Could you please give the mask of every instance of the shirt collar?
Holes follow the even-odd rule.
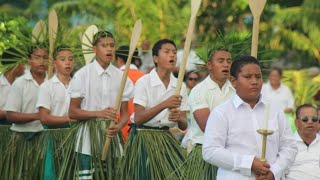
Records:
[[[219,83],[217,83],[213,80],[211,78],[209,74],[205,79],[208,89],[213,90],[217,88],[220,88],[218,84]],[[229,80],[227,79],[222,88],[221,87],[222,91],[227,91],[229,88],[234,89],[234,88]]]
[[[111,75],[111,68],[112,64],[110,63],[108,67],[106,68],[108,69],[103,69],[99,63],[98,63],[96,59],[94,59],[93,64],[99,76],[100,76],[105,73],[109,75]]]
[[[156,71],[156,68],[154,68],[150,73],[150,77],[152,81],[151,82],[151,86],[158,86],[162,84],[163,84],[163,83],[159,77]],[[170,86],[175,88],[176,86],[177,80],[173,75],[171,72],[170,77],[170,81],[168,87],[170,87]]]
[[[0,84],[2,85],[6,85],[10,83],[8,81],[4,75],[5,74],[0,74]]]
[[[237,92],[233,97],[232,100],[233,104],[237,110],[241,105],[243,105],[247,104],[247,105],[249,104],[245,102],[238,96]],[[261,104],[264,104],[262,105],[266,106],[266,102],[267,103],[261,95],[260,94],[259,99],[256,105],[255,106],[255,107]]]
[[[137,66],[133,64],[130,64],[130,68],[128,69],[133,69],[138,70]],[[124,65],[120,67],[120,70],[124,71],[125,69],[125,65]]]

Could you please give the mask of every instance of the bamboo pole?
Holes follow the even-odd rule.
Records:
[[[186,67],[187,58],[189,54],[190,50],[191,42],[195,25],[196,17],[198,11],[200,7],[201,1],[202,0],[192,0],[191,5],[191,17],[190,19],[186,37],[186,41],[185,41],[183,54],[182,61],[180,66],[178,78],[175,93],[175,95],[180,95],[180,93],[184,76]]]
[[[267,0],[249,0],[249,6],[253,16],[253,22],[252,37],[251,54],[251,56],[253,56],[257,58],[258,44],[259,29],[260,17],[265,5]]]
[[[51,78],[53,74],[53,59],[54,43],[56,38],[58,26],[58,18],[56,13],[55,10],[51,10],[48,21],[49,23],[48,32],[49,30],[49,53],[50,55],[48,69],[48,77]]]
[[[95,56],[95,55],[92,51],[93,41],[94,33],[95,35],[98,31],[98,29],[96,25],[92,25],[87,28],[82,37],[82,50],[86,65],[87,64],[88,64],[92,61]]]
[[[141,20],[137,20],[135,24],[132,32],[130,44],[129,49],[129,55],[126,64],[124,72],[122,78],[118,94],[117,95],[115,109],[118,113],[119,112],[121,103],[121,100],[124,89],[127,79],[127,77],[131,62],[133,55],[134,52],[141,34],[142,29],[142,25]],[[104,160],[106,160],[107,156],[111,141],[111,138],[107,137],[104,145],[101,159]],[[112,121],[109,127],[111,127],[115,125],[115,122]]]

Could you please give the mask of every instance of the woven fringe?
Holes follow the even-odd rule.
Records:
[[[124,156],[118,169],[118,179],[125,180],[160,180],[164,179],[168,180],[172,179],[174,180],[183,179],[183,175],[185,170],[183,165],[185,158],[177,140],[171,135],[169,131],[157,130],[153,130],[149,131],[144,129],[145,130],[131,131],[130,137],[127,141],[124,152]]]
[[[202,147],[201,145],[197,145],[190,153],[187,158],[186,163],[186,169],[185,179],[188,180],[197,180],[195,179],[204,180],[215,180],[216,178],[217,171],[217,167],[208,163],[203,160],[202,155]]]
[[[91,120],[81,122],[75,126],[61,145],[61,147],[65,146],[64,154],[68,160],[62,162],[58,177],[58,179],[81,179],[78,172],[81,171],[79,155],[81,154],[75,152],[76,142],[77,137],[78,133],[82,128],[80,127],[87,126],[90,132],[91,158],[90,162],[91,170],[88,176],[92,176],[93,179],[106,179],[111,180],[115,179],[115,170],[118,164],[121,154],[120,148],[121,144],[116,137],[112,139],[110,147],[106,161],[101,161],[101,156],[106,136],[106,127],[108,127],[111,121]],[[83,132],[80,132],[80,143],[82,139]],[[79,147],[83,147],[81,143]]]

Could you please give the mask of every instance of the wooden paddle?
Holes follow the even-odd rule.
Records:
[[[32,42],[35,43],[38,41],[39,42],[43,42],[44,40],[45,34],[46,36],[46,31],[45,24],[43,20],[39,20],[36,24],[32,31]]]
[[[260,17],[266,3],[266,0],[249,0],[249,6],[251,11],[253,15],[253,22],[252,39],[251,52],[251,56],[253,56],[257,58],[258,43],[259,29]]]
[[[126,82],[127,81],[127,77],[131,62],[133,55],[134,52],[141,34],[142,28],[142,24],[141,20],[137,20],[135,24],[132,32],[130,44],[129,49],[129,55],[126,64],[124,72],[122,78],[118,94],[117,95],[115,109],[118,113],[120,108],[121,102],[121,100]],[[111,141],[111,138],[107,137],[104,145],[101,159],[104,160],[106,160],[107,156]],[[115,125],[115,122],[112,121],[109,127],[111,127]]]
[[[54,43],[56,38],[58,27],[58,20],[57,15],[54,9],[50,12],[48,21],[49,23],[48,27],[49,35],[49,54],[50,54],[48,70],[48,77],[51,78],[53,74],[53,59]]]
[[[85,61],[86,64],[90,63],[94,58],[95,56],[94,52],[92,51],[93,41],[94,33],[95,35],[98,31],[98,30],[97,26],[93,25],[92,25],[87,28],[82,37],[82,50]]]
[[[195,25],[196,17],[198,11],[200,7],[201,1],[202,0],[192,0],[191,5],[191,17],[190,19],[186,37],[186,41],[185,41],[183,54],[182,61],[180,66],[178,78],[175,93],[175,95],[180,95],[180,93],[184,76],[186,67],[187,58],[189,54],[191,45],[191,42]]]

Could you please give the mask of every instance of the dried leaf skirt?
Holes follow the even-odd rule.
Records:
[[[125,180],[151,180],[160,179],[158,180],[167,179],[165,180],[171,179],[175,180],[179,179],[183,179],[184,169],[183,165],[185,158],[183,151],[178,142],[171,134],[168,130],[159,129],[155,128],[138,128],[134,125],[129,138],[126,143],[124,151],[124,156],[118,169],[118,179]]]
[[[193,180],[197,179],[206,180],[214,180],[216,179],[217,167],[208,163],[203,160],[202,155],[202,145],[196,145],[192,151],[191,151],[186,160],[186,175],[185,173],[186,180]]]

